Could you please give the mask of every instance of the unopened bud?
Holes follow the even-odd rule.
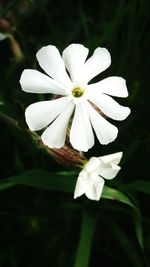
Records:
[[[59,149],[53,148],[48,148],[47,146],[47,150],[50,155],[61,165],[68,168],[76,167],[80,167],[84,165],[87,160],[86,159],[81,153],[65,145],[65,146]]]
[[[50,156],[61,165],[64,167],[68,168],[72,168],[72,167],[76,168],[80,167],[81,168],[84,166],[87,161],[87,160],[83,154],[83,153],[80,152],[70,147],[68,144],[63,146],[62,148],[49,148],[49,147],[44,145],[39,135],[34,132],[29,131],[30,134],[35,142],[38,146],[39,147],[45,149]]]

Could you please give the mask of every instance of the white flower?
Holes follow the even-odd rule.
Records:
[[[20,81],[23,90],[32,93],[46,93],[59,95],[60,97],[54,100],[42,101],[30,105],[26,110],[25,115],[27,124],[32,131],[42,130],[40,129],[47,127],[41,137],[44,144],[52,148],[59,148],[64,146],[68,124],[72,117],[72,122],[70,132],[70,142],[75,149],[82,151],[86,151],[94,145],[94,137],[93,130],[94,130],[98,139],[101,144],[107,144],[113,141],[117,137],[118,129],[104,118],[104,116],[100,115],[100,112],[109,117],[115,120],[123,120],[130,114],[130,108],[119,105],[112,97],[108,95],[119,97],[127,97],[128,94],[125,80],[123,78],[114,76],[93,84],[88,84],[90,80],[109,67],[111,62],[110,54],[107,49],[98,47],[92,56],[86,61],[88,53],[88,49],[80,44],[70,44],[63,52],[62,58],[56,47],[51,45],[41,48],[36,55],[40,66],[49,76],[43,74],[37,70],[27,69],[23,71]],[[95,106],[101,111],[99,112],[94,108]]]
[[[84,168],[80,173],[78,177],[76,185],[74,194],[74,198],[76,198],[84,194],[90,199],[93,200],[99,200],[101,196],[104,185],[105,182],[103,178],[110,180],[111,179],[115,178],[115,177],[121,168],[118,165],[122,157],[123,152],[120,152],[116,153],[100,157],[93,157],[89,159]]]

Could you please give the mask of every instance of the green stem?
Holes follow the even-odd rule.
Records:
[[[75,263],[74,267],[88,267],[89,263],[90,256],[91,252],[92,245],[92,241],[95,228],[95,223],[96,221],[91,214],[85,212],[83,215],[81,228],[79,244],[77,250],[76,256]]]

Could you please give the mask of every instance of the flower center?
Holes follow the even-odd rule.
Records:
[[[81,97],[84,93],[84,89],[80,87],[75,87],[72,91],[72,95],[77,98]]]

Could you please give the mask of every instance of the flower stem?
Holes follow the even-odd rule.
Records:
[[[24,56],[21,49],[20,45],[16,39],[11,35],[9,35],[11,50],[12,48],[12,52],[16,60],[19,61],[23,60]]]
[[[88,267],[89,263],[90,256],[91,252],[92,245],[92,241],[95,228],[95,223],[96,221],[90,213],[84,212],[86,213],[83,213],[82,223],[81,228],[79,244],[77,250],[76,256],[75,263],[74,267]]]
[[[63,146],[63,147],[56,149],[58,148],[49,148],[48,146],[44,145],[39,135],[36,133],[29,130],[28,131],[31,136],[38,146],[46,150],[48,154],[62,166],[68,168],[73,168],[71,167],[78,168],[83,168],[83,167],[87,161],[87,159],[76,150],[66,145]]]

